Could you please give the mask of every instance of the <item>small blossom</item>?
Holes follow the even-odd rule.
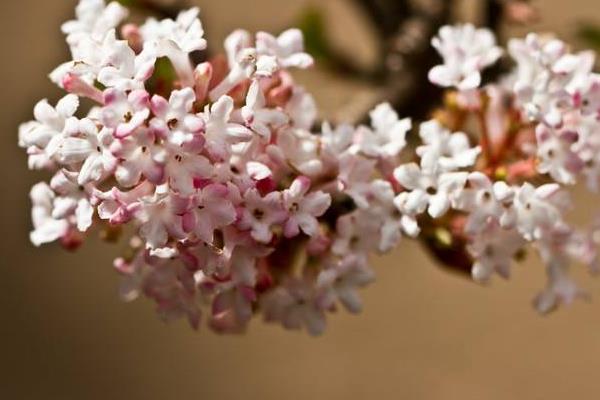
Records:
[[[483,283],[487,282],[495,272],[496,273],[507,280],[510,275],[510,269],[515,255],[526,243],[521,236],[516,230],[503,228],[494,220],[489,220],[488,222],[484,222],[477,235],[474,235],[472,240],[468,247],[469,254],[473,257],[475,261],[472,267],[472,275],[474,280]]]
[[[422,159],[421,167],[414,163],[402,165],[394,171],[394,177],[406,190],[398,195],[394,201],[399,210],[408,215],[413,216],[423,213],[426,209],[431,217],[437,218],[445,214],[448,210],[453,202],[456,202],[458,196],[466,183],[467,173],[461,172],[455,172],[441,173],[433,169],[431,165],[425,164]]]
[[[148,249],[155,249],[164,247],[167,243],[170,237],[180,239],[186,236],[183,229],[182,212],[179,204],[175,196],[166,191],[166,187],[160,186],[152,196],[148,196],[141,199],[141,207],[138,213],[138,217],[142,223],[140,229],[140,235],[146,242]]]
[[[562,213],[561,209],[565,208],[564,200],[561,196],[560,187],[556,184],[546,184],[536,188],[528,183],[524,183],[517,191],[515,198],[514,204],[517,215],[517,227],[520,233],[528,240],[539,239],[545,230],[553,228],[562,221]]]
[[[458,26],[445,26],[440,29],[438,36],[432,39],[433,46],[443,58],[444,64],[434,67],[429,73],[429,80],[438,85],[446,87],[454,86],[461,90],[468,90],[477,88],[481,82],[481,71],[496,62],[502,54],[502,50],[496,46],[496,41],[492,32],[487,29],[478,29],[469,24]]]
[[[175,146],[187,146],[191,151],[199,151],[204,144],[204,140],[203,134],[205,129],[205,125],[203,119],[191,113],[195,99],[195,94],[193,89],[189,88],[185,88],[181,90],[176,90],[172,92],[168,101],[157,95],[153,96],[151,102],[152,111],[155,116],[151,122],[151,127],[159,134],[166,138],[169,143]]]
[[[557,132],[540,123],[536,129],[536,136],[538,144],[537,154],[540,161],[537,168],[540,173],[547,173],[559,183],[568,184],[573,184],[576,180],[576,175],[580,172],[583,167],[583,162],[576,153],[572,150],[573,144],[577,141],[578,137],[576,132],[565,130]]]
[[[295,179],[290,188],[286,190],[282,193],[283,205],[288,212],[289,216],[284,226],[284,235],[289,238],[298,235],[300,230],[309,236],[315,236],[318,232],[318,224],[317,217],[322,216],[329,207],[331,203],[331,196],[321,191],[307,193],[310,188],[311,183],[309,179],[301,176]]]
[[[122,138],[131,134],[145,122],[150,115],[149,102],[149,94],[144,90],[138,90],[132,91],[128,94],[124,91],[113,89],[107,89],[104,93],[104,102],[105,106],[102,110],[101,116],[101,120],[104,125],[115,130],[115,137]]]
[[[159,21],[152,18],[148,19],[145,24],[140,27],[140,32],[144,41],[157,41],[166,40],[175,43],[180,50],[186,53],[191,53],[194,51],[205,50],[207,43],[203,37],[204,33],[201,21],[197,18],[200,12],[199,8],[194,7],[179,14],[176,20],[166,19]]]
[[[440,123],[435,120],[431,120],[421,124],[419,133],[422,140],[423,144],[417,148],[416,152],[426,164],[439,164],[440,168],[446,171],[452,171],[461,168],[472,166],[475,162],[481,150],[479,146],[471,147],[467,135],[461,132],[452,133],[448,130],[442,127]]]
[[[240,124],[230,122],[231,116],[234,106],[232,97],[227,96],[223,96],[204,111],[204,117],[206,125],[206,144],[209,151],[215,157],[222,159],[226,158],[230,151],[230,145],[233,143],[245,142],[251,140],[253,136],[252,131]]]
[[[283,210],[281,194],[277,192],[272,192],[263,197],[259,193],[256,189],[249,189],[244,195],[244,200],[245,206],[239,225],[240,229],[249,229],[253,238],[260,243],[267,243],[271,241],[273,234],[271,227],[275,224],[283,222],[287,217],[287,213]]]
[[[32,217],[34,229],[30,235],[30,239],[35,246],[39,246],[42,244],[52,242],[66,235],[69,229],[69,224],[66,219],[56,219],[52,216],[54,205],[55,194],[47,184],[42,182],[33,186],[30,193],[30,197],[33,204],[32,211]]]
[[[515,193],[513,189],[504,182],[493,182],[485,175],[479,172],[471,172],[467,179],[467,187],[461,193],[458,200],[457,208],[470,212],[465,227],[466,234],[480,234],[492,220],[504,227],[510,227],[515,224],[516,216],[515,211],[512,205]]]
[[[364,127],[355,133],[360,136],[359,147],[364,154],[374,157],[396,157],[406,144],[406,134],[411,128],[411,122],[409,118],[399,120],[397,113],[393,110],[389,104],[385,103],[379,105],[370,113],[371,121],[374,131]]]
[[[107,6],[104,0],[80,0],[76,8],[76,13],[77,19],[69,21],[63,24],[61,29],[67,36],[67,41],[72,47],[76,48],[83,38],[90,37],[95,40],[102,40],[109,31],[117,27],[121,21],[127,17],[128,11],[116,1],[110,2]]]
[[[331,267],[322,271],[317,278],[317,287],[320,292],[321,300],[324,304],[324,308],[331,308],[339,300],[350,313],[359,313],[362,309],[362,303],[356,289],[366,286],[374,280],[374,274],[366,264],[365,260],[352,255],[348,255]]]
[[[107,174],[112,172],[116,166],[116,160],[110,150],[110,145],[113,139],[112,130],[105,128],[99,131],[95,123],[89,119],[75,120],[77,119],[70,119],[65,129],[67,136],[60,145],[57,153],[62,163],[69,165],[82,163],[79,172],[77,181],[80,186],[92,181],[97,181],[101,179]]]
[[[279,35],[277,38],[266,32],[259,32],[256,36],[256,46],[258,55],[263,55],[276,57],[279,68],[288,68],[295,67],[304,69],[312,66],[314,62],[313,58],[303,51],[304,47],[302,34],[300,30],[296,29],[289,29]]]
[[[236,219],[236,211],[233,205],[228,199],[228,190],[226,186],[219,184],[210,184],[199,191],[192,197],[191,210],[185,214],[183,219],[184,227],[187,231],[195,233],[198,238],[208,243],[213,243],[215,230],[232,224]]]
[[[271,127],[279,127],[288,121],[287,116],[279,110],[266,107],[266,102],[262,91],[259,82],[255,80],[251,85],[246,98],[246,105],[241,110],[242,117],[246,126],[256,133],[266,142],[270,142],[271,136]]]
[[[55,155],[60,145],[64,139],[64,131],[67,120],[73,116],[79,106],[79,101],[76,95],[69,94],[60,100],[55,107],[50,106],[46,100],[39,101],[34,110],[34,115],[36,120],[25,124],[21,125],[19,129],[19,145],[26,148],[35,149],[42,153],[44,158],[41,163],[43,166],[47,166]]]
[[[326,326],[324,312],[318,305],[314,288],[308,283],[298,280],[293,280],[271,292],[264,299],[262,304],[264,309],[265,320],[269,322],[278,321],[287,329],[297,329],[305,328],[309,334],[316,336],[322,334]]]

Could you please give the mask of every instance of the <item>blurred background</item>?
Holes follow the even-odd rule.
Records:
[[[152,305],[144,300],[125,305],[117,296],[118,277],[111,267],[116,250],[92,237],[78,253],[66,253],[58,245],[35,249],[28,241],[30,226],[28,191],[31,185],[46,176],[27,171],[25,153],[17,147],[17,124],[31,119],[34,102],[46,96],[53,102],[62,95],[45,76],[68,56],[59,25],[72,16],[75,0],[22,0],[0,2],[0,34],[2,91],[0,113],[1,140],[0,147],[2,194],[0,198],[1,230],[0,275],[0,397],[19,399],[320,399],[400,398],[405,399],[532,399],[597,398],[600,390],[600,281],[589,279],[583,270],[575,274],[592,295],[592,304],[578,303],[542,318],[530,308],[530,299],[546,283],[543,268],[534,255],[515,267],[510,283],[496,279],[486,288],[439,269],[417,243],[406,240],[390,255],[373,259],[378,281],[363,291],[365,307],[360,317],[341,312],[329,319],[328,331],[320,339],[254,321],[246,335],[237,337],[219,336],[206,329],[194,333],[184,322],[166,326],[155,317]],[[378,62],[377,35],[362,11],[348,0],[218,0],[189,1],[200,7],[210,46],[217,52],[226,33],[236,28],[277,31],[297,23],[309,8],[321,10],[327,35],[341,53],[365,67]],[[315,95],[325,117],[339,121],[358,117],[353,111],[381,96],[381,88],[319,68],[298,77]],[[539,0],[540,22],[528,27],[512,28],[504,33],[521,35],[528,30],[553,30],[562,37],[584,46],[577,32],[584,23],[600,23],[599,0]],[[479,0],[458,1],[452,15],[457,19],[478,21]],[[598,204],[598,199],[580,197],[575,219],[588,218],[586,204]]]

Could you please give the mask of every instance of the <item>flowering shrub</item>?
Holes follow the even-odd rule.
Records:
[[[313,60],[304,50],[301,32],[291,29],[278,36],[236,30],[225,40],[225,54],[195,66],[190,55],[207,47],[196,8],[181,13],[177,19],[121,25],[128,11],[115,2],[106,5],[103,0],[81,0],[76,10],[77,18],[62,25],[73,59],[57,68],[49,77],[68,93],[54,106],[43,100],[34,107],[35,120],[20,126],[19,143],[29,154],[29,168],[53,171],[51,182],[36,184],[31,191],[33,226],[31,241],[36,245],[56,241],[75,249],[95,226],[109,239],[127,238],[127,251],[113,263],[123,278],[120,294],[129,301],[142,294],[155,300],[160,317],[169,320],[183,316],[197,329],[204,305],[210,327],[220,332],[241,332],[255,313],[291,329],[305,328],[312,335],[325,330],[325,315],[341,306],[354,313],[362,309],[356,290],[374,280],[368,261],[370,253],[391,251],[403,236],[429,239],[444,231],[446,241],[460,244],[472,266],[473,279],[484,283],[495,273],[508,278],[513,259],[529,246],[537,251],[547,266],[549,284],[534,300],[540,313],[585,295],[566,275],[572,258],[596,270],[595,226],[580,232],[564,221],[569,199],[562,188],[583,178],[590,190],[597,191],[600,181],[600,78],[592,73],[593,53],[570,53],[565,43],[532,35],[509,43],[509,52],[516,62],[515,68],[498,82],[482,86],[482,70],[498,61],[503,54],[491,32],[468,25],[443,28],[433,42],[444,62],[430,71],[430,80],[452,90],[435,118],[418,126],[420,141],[414,153],[406,143],[412,128],[411,119],[401,119],[388,103],[379,105],[370,114],[371,126],[323,125],[319,132],[312,132],[317,112],[312,96],[294,82],[286,69],[311,67]]]

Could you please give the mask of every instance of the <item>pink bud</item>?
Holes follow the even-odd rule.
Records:
[[[213,74],[213,68],[211,64],[207,62],[198,65],[195,70],[194,73],[196,100],[198,103],[203,103],[206,99],[209,89],[210,84]]]
[[[62,85],[67,92],[75,94],[82,97],[86,97],[91,99],[95,101],[100,104],[104,104],[104,97],[101,91],[89,84],[84,81],[78,76],[72,73],[67,73],[64,77],[62,81]]]
[[[130,23],[125,25],[121,29],[121,34],[124,39],[128,41],[129,46],[134,50],[137,55],[142,51],[143,47],[143,39],[139,30],[139,26],[136,24]]]

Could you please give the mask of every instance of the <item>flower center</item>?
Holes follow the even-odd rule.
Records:
[[[253,214],[254,218],[259,221],[263,219],[265,214],[263,210],[259,209],[255,209],[252,214]]]

